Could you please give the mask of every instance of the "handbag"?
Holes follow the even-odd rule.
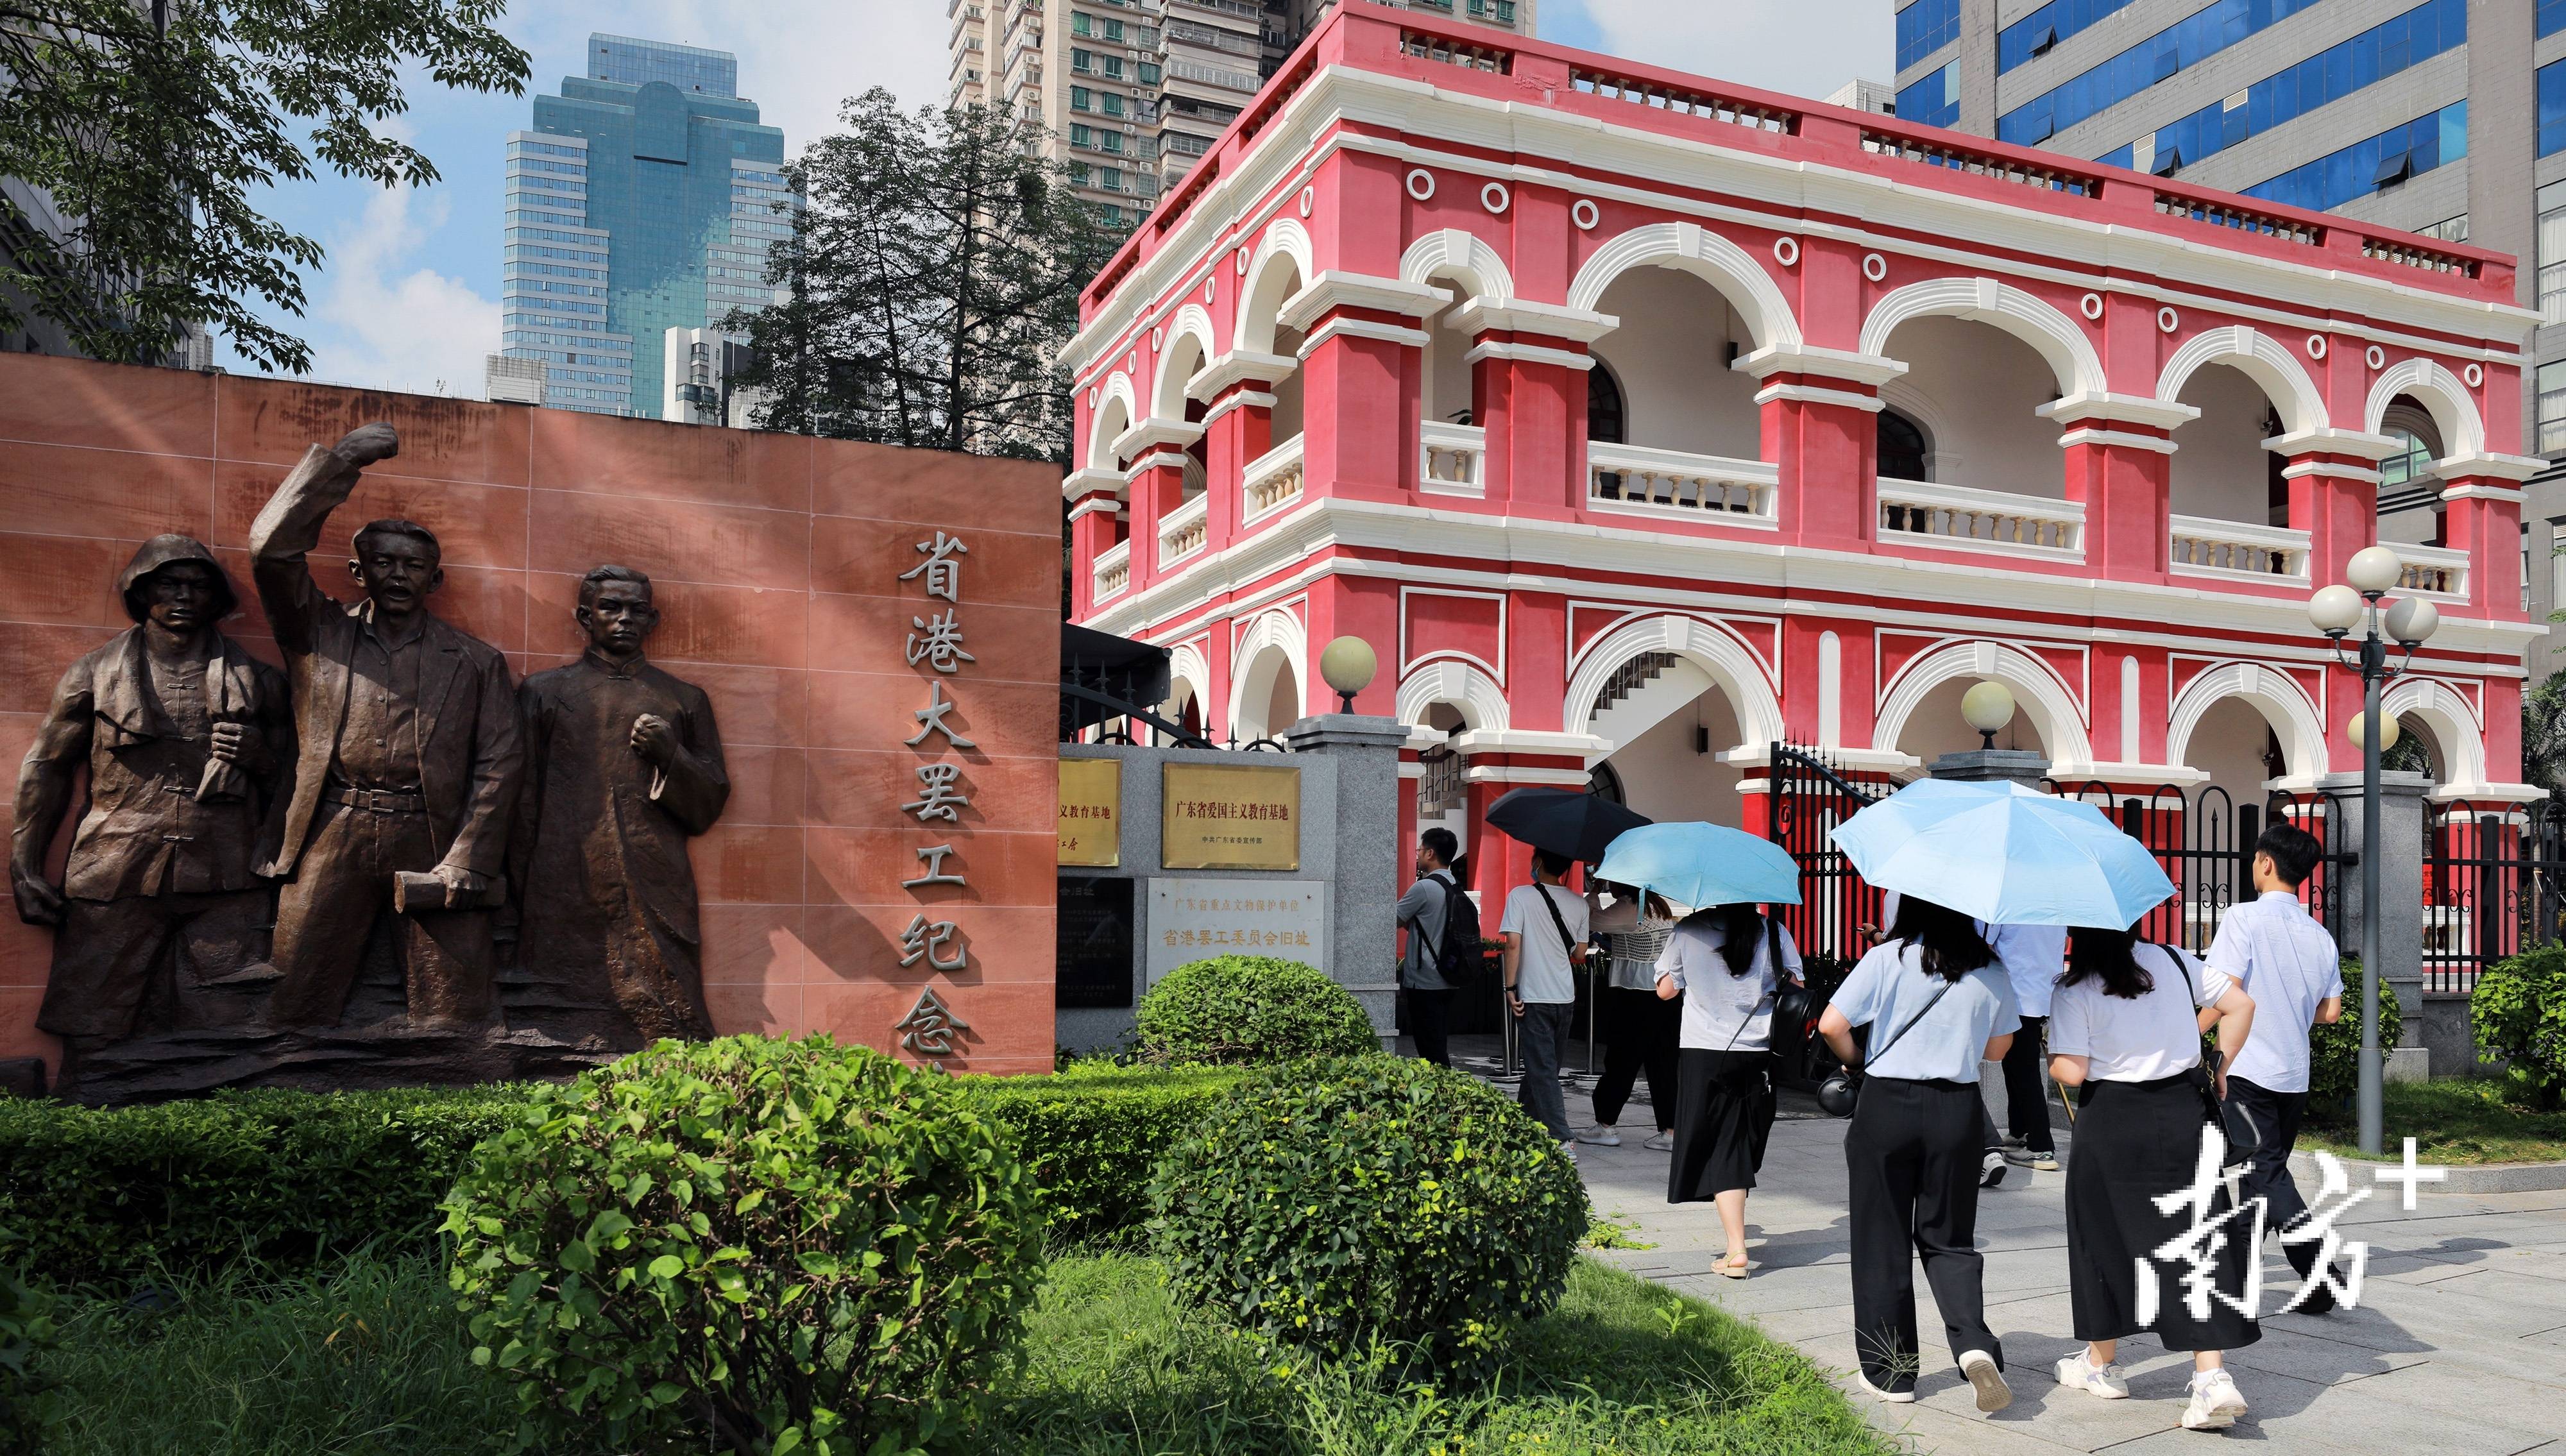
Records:
[[[1820,1086],[1817,1096],[1822,1109],[1836,1117],[1849,1117],[1855,1109],[1863,1075],[1858,1069],[1849,1067],[1841,1071]],[[1866,1065],[1883,1057],[1916,1025],[1923,1020],[1956,982],[1945,979],[1925,1005],[1874,1053],[1867,1053],[1863,1060]]]
[[[2204,1061],[2185,1070],[2183,1076],[2202,1100],[2204,1121],[2218,1130],[2224,1145],[2221,1171],[2240,1170],[2250,1161],[2256,1144],[2252,1138],[2239,1139],[2226,1114],[2226,1108],[2218,1096],[2214,1073],[2221,1053],[2212,1050],[2204,1052]],[[2185,980],[2190,1006],[2198,1007],[2197,988],[2181,953],[2165,948]]]

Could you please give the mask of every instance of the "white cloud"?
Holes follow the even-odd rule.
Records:
[[[1889,82],[1894,74],[1895,26],[1891,0],[1545,0],[1542,10],[1544,33],[1557,33],[1579,13],[1595,28],[1597,49],[1662,66],[1807,98],[1823,98],[1855,78]]]
[[[316,284],[311,319],[314,350],[312,378],[373,387],[470,397],[481,395],[484,357],[497,349],[500,306],[463,282],[416,263],[419,251],[446,220],[446,198],[399,187],[373,192],[356,222],[328,237],[329,259]]]

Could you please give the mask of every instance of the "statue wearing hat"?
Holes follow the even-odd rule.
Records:
[[[23,921],[59,927],[53,966],[37,1025],[66,1040],[65,1079],[74,1080],[81,1055],[142,1032],[234,1024],[255,1008],[238,974],[263,957],[271,896],[258,867],[274,853],[261,833],[290,776],[295,743],[285,677],[217,629],[237,601],[226,575],[207,547],[189,537],[163,534],[144,543],[119,579],[121,595],[134,625],[79,658],[63,675],[20,774],[11,860],[14,897]],[[46,858],[84,766],[89,770],[88,795],[59,887],[46,873]]]

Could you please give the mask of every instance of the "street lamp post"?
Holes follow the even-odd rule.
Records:
[[[2381,752],[2394,741],[2395,725],[2382,722],[2381,700],[2384,684],[2410,667],[2414,652],[2438,627],[2438,610],[2431,603],[2412,597],[2401,599],[2383,612],[2380,600],[2403,580],[2403,563],[2389,547],[2373,545],[2355,554],[2346,566],[2346,585],[2329,585],[2313,595],[2307,607],[2312,623],[2334,643],[2337,665],[2360,671],[2364,686],[2364,709],[2350,727],[2363,752],[2362,932],[2361,1044],[2358,1067],[2359,1150],[2368,1157],[2382,1153],[2384,1057],[2377,1034],[2381,971]],[[2357,664],[2344,658],[2343,642],[2357,625],[2363,629]],[[2402,646],[2406,654],[2393,671],[2388,664],[2388,638]]]

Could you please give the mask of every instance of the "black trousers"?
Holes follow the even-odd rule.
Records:
[[[1415,1042],[1419,1059],[1438,1066],[1449,1067],[1448,1037],[1452,1003],[1458,992],[1450,989],[1431,990],[1409,988],[1406,992],[1409,1029]]]
[[[2052,1153],[2055,1147],[2048,1109],[2046,1084],[2043,1071],[2046,1018],[2025,1016],[2001,1065],[2007,1093],[2009,1130],[2033,1153]]]
[[[1912,1391],[1920,1366],[1912,1262],[1920,1257],[1942,1318],[1952,1358],[1976,1348],[2004,1363],[2000,1343],[1984,1322],[1983,1263],[1973,1244],[1984,1111],[1976,1085],[1871,1077],[1865,1081],[1846,1136],[1856,1346],[1864,1377],[1881,1391]]]
[[[2276,1092],[2231,1074],[2222,1110],[2232,1146],[2252,1149],[2246,1170],[2238,1184],[2241,1198],[2263,1197],[2267,1229],[2275,1233],[2292,1227],[2306,1215],[2308,1209],[2288,1170],[2288,1159],[2303,1119],[2307,1092]],[[2312,1242],[2282,1245],[2286,1257],[2303,1280],[2314,1269],[2320,1246]]]
[[[1638,1079],[1645,1071],[1657,1128],[1664,1132],[1675,1127],[1675,1106],[1680,1094],[1676,1068],[1681,1026],[1681,999],[1662,1000],[1654,991],[1607,986],[1601,993],[1606,1043],[1602,1071],[1592,1095],[1596,1123],[1616,1125]]]

